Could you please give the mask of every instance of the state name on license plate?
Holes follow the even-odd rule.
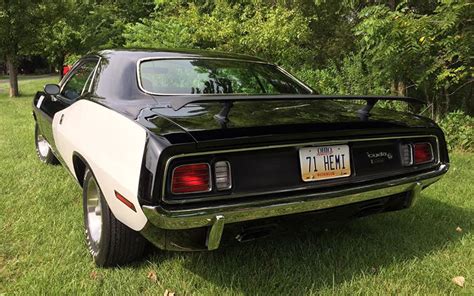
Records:
[[[335,145],[331,146],[309,147],[300,148],[299,152],[301,173],[302,179],[306,182],[323,180],[336,178],[347,177],[351,176],[350,159],[350,151],[348,145]]]

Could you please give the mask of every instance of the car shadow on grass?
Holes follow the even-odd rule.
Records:
[[[150,259],[158,264],[164,260],[171,260],[177,256],[181,258],[186,269],[209,282],[222,288],[249,294],[267,294],[289,292],[294,295],[298,295],[324,288],[341,285],[359,275],[376,274],[381,268],[417,258],[422,258],[427,254],[458,242],[469,230],[474,211],[450,205],[423,195],[414,208],[407,210],[366,217],[344,224],[335,224],[322,228],[309,218],[295,220],[287,232],[250,243],[236,244],[211,252],[180,253],[174,252],[156,252]],[[458,225],[464,225],[464,232],[460,233],[455,231]]]

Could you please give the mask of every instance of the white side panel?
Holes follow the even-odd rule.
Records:
[[[85,100],[80,100],[69,107],[55,114],[53,121],[53,133],[56,146],[59,153],[66,163],[70,171],[74,173],[73,160],[73,152],[79,153],[89,164],[95,176],[108,204],[116,218],[129,227],[137,231],[143,228],[147,220],[137,200],[140,171],[146,140],[146,132],[141,126],[120,114],[96,103]],[[116,198],[114,189],[133,203],[137,212],[132,210]]]

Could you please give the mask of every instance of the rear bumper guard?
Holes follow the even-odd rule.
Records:
[[[187,229],[210,226],[207,239],[207,250],[218,249],[225,224],[287,215],[331,208],[355,203],[406,192],[411,192],[411,206],[415,203],[423,188],[439,180],[449,169],[449,164],[441,164],[436,170],[412,176],[361,186],[339,190],[307,194],[256,202],[248,202],[229,205],[223,205],[174,211],[169,211],[157,206],[142,206],[143,211],[149,220],[156,228],[174,230]]]

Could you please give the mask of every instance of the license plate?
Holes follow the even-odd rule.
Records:
[[[350,160],[350,153],[348,145],[334,145],[332,146],[308,147],[301,148],[299,151],[301,174],[303,181],[308,182],[337,178],[348,177],[351,175]]]

